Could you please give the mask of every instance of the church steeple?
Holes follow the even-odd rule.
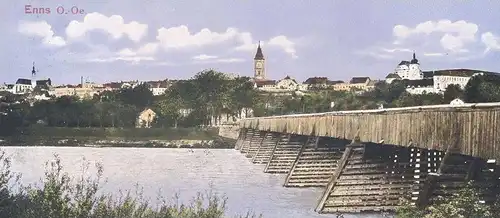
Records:
[[[35,77],[36,76],[35,63],[34,61],[33,64],[33,65],[31,73],[32,73],[32,77]]]
[[[419,64],[418,61],[418,59],[416,59],[416,55],[414,50],[413,52],[413,57],[410,63],[413,64]]]
[[[263,60],[265,59],[260,45],[260,40],[259,42],[256,54],[254,58],[254,60]]]
[[[254,78],[258,80],[264,80],[266,79],[265,72],[265,61],[263,53],[260,44],[260,40],[259,43],[256,54],[254,60]]]

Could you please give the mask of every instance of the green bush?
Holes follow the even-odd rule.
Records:
[[[117,196],[99,194],[103,170],[101,165],[96,165],[98,170],[95,176],[71,178],[68,174],[64,173],[59,157],[55,155],[55,161],[47,162],[45,175],[40,186],[32,186],[22,187],[17,178],[10,170],[10,160],[1,151],[0,158],[2,165],[0,175],[0,217],[21,218],[144,218],[221,218],[225,216],[226,203],[227,199],[211,192],[197,195],[190,204],[184,204],[176,203],[170,204],[163,198],[157,199],[162,202],[158,205],[152,205],[149,200],[143,197],[142,190],[138,188],[135,194],[128,191]],[[86,175],[89,164],[85,162],[82,175]],[[21,189],[15,191],[8,183],[13,183]],[[247,213],[247,215],[238,217],[257,217],[253,214]]]
[[[438,197],[434,203],[424,208],[420,208],[411,203],[411,201],[405,201],[403,206],[399,208],[396,213],[398,218],[494,218],[498,217],[499,201],[492,205],[481,203],[480,190],[474,186],[472,182],[465,187],[459,190],[449,198]]]

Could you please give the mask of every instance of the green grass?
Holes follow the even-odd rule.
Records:
[[[44,138],[57,139],[63,139],[67,138],[80,139],[112,140],[116,139],[129,140],[213,140],[218,138],[218,129],[216,128],[203,129],[199,128],[122,128],[76,128],[54,127],[47,127],[33,126],[22,130],[21,138],[46,139]]]

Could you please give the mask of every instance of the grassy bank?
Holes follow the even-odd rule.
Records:
[[[20,129],[18,134],[2,138],[5,142],[0,142],[0,146],[53,146],[76,147],[88,146],[109,147],[147,147],[170,148],[216,148],[223,149],[234,148],[234,144],[236,140],[219,136],[218,133],[218,128],[209,128],[205,129],[197,128],[147,128],[133,128],[128,129],[114,128],[72,128],[50,127],[33,126],[29,128]]]
[[[31,127],[20,129],[18,135],[14,136],[15,138],[38,139],[79,139],[108,140],[213,140],[218,138],[218,128],[208,128],[204,129],[198,128],[120,128],[75,128],[53,127],[31,126]]]

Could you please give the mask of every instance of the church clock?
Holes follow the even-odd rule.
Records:
[[[262,68],[262,63],[261,62],[257,62],[256,64],[256,68]]]

